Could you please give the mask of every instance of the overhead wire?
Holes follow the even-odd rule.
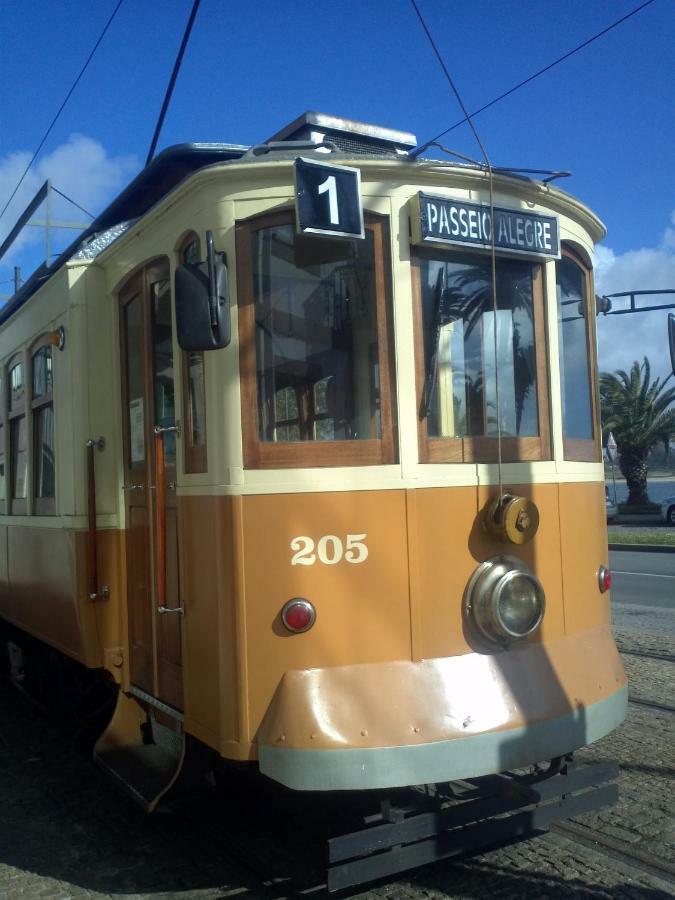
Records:
[[[512,94],[591,44],[656,1],[654,0],[646,0],[642,4],[581,43],[555,60],[469,114],[465,112],[465,117],[427,141],[410,151],[410,156],[415,157],[437,141],[463,124]]]
[[[40,152],[53,128],[89,65],[121,6],[124,0],[118,0],[118,1],[112,13],[106,23],[100,35],[89,54],[85,62],[41,140],[8,200],[0,213],[0,219],[4,215],[19,189],[25,178]]]
[[[497,326],[498,320],[498,306],[496,280],[496,253],[494,219],[494,177],[493,168],[486,150],[469,113],[442,57],[431,32],[415,0],[411,0],[412,5],[455,97],[471,129],[483,156],[488,173],[489,187],[489,206],[491,227],[490,231],[491,245],[491,271],[493,315],[495,382],[495,407],[497,427],[497,446],[499,493],[500,502],[503,495],[502,458],[502,443],[499,380]]]
[[[95,216],[63,192],[61,191],[53,185],[50,185],[52,191],[58,194],[70,203],[88,216],[93,220]]]
[[[191,12],[187,22],[183,37],[164,98],[147,157],[145,165],[147,166],[152,160],[168,108],[186,49],[197,13],[200,4],[200,0],[194,0]]]

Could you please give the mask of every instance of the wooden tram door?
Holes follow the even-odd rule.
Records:
[[[176,493],[176,419],[171,287],[168,261],[163,260],[148,266],[134,277],[120,294],[120,321],[123,422],[124,485],[127,530],[126,537],[127,597],[131,686],[179,710],[183,707],[181,620],[182,610],[179,586],[178,551],[178,517]]]

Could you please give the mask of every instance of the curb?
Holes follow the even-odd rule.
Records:
[[[675,553],[675,546],[665,545],[635,544],[613,543],[609,543],[607,548],[611,551],[651,552],[658,553]]]

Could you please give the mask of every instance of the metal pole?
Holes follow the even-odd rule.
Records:
[[[614,505],[617,506],[618,511],[618,506],[616,490],[615,470],[614,461],[611,459],[612,478],[613,482],[613,487]]]
[[[21,287],[21,268],[18,266],[14,266],[14,291],[16,295]]]

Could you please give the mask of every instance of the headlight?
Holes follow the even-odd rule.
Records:
[[[498,556],[481,564],[472,576],[466,592],[465,613],[484,638],[493,643],[504,644],[526,637],[538,628],[544,615],[545,597],[543,588],[537,577],[518,559],[510,556]]]

